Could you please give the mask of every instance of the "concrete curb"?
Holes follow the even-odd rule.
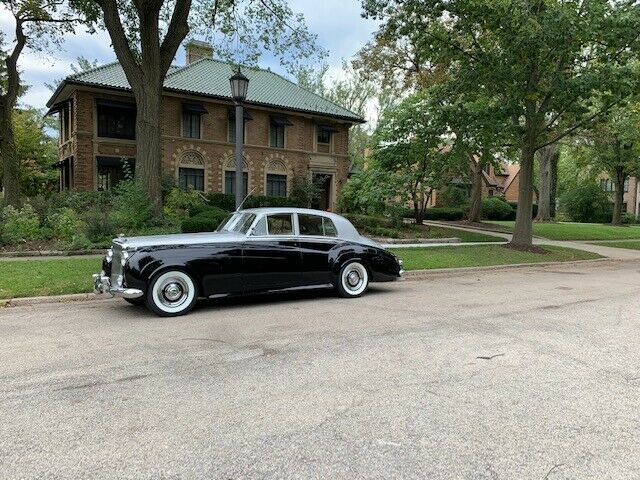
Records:
[[[371,238],[375,241],[382,244],[394,245],[413,244],[422,244],[426,245],[435,244],[441,245],[442,244],[461,244],[461,239],[457,237],[445,238],[436,238],[432,239],[418,238],[396,239],[378,237],[380,238]]]
[[[427,279],[430,277],[447,276],[448,275],[453,276],[468,273],[505,270],[535,267],[556,266],[574,266],[591,263],[602,262],[618,263],[628,260],[604,258],[599,259],[582,260],[567,262],[552,262],[517,264],[476,267],[471,267],[439,269],[416,270],[405,272],[403,279],[409,281],[415,281]],[[53,296],[29,297],[0,300],[0,308],[19,307],[40,305],[47,304],[60,304],[77,302],[102,301],[113,298],[107,295],[97,295],[93,293],[74,294]]]
[[[97,250],[65,251],[22,251],[0,252],[0,258],[18,258],[41,257],[54,257],[85,256],[104,255],[106,250],[107,249]]]
[[[596,259],[581,260],[562,262],[544,262],[534,263],[514,264],[474,267],[447,268],[441,269],[434,269],[414,270],[405,272],[403,279],[410,280],[421,280],[433,276],[439,276],[454,275],[468,273],[505,270],[535,267],[558,266],[577,266],[582,264],[610,262],[615,263],[626,261],[621,259],[601,258]]]
[[[93,293],[81,293],[79,294],[72,294],[51,296],[27,297],[0,300],[0,308],[16,307],[36,305],[47,304],[58,304],[75,302],[94,301],[100,301],[111,298],[109,295],[97,295]]]

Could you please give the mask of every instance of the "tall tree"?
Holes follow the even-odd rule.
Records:
[[[536,221],[543,222],[549,222],[552,218],[551,204],[552,198],[555,204],[555,195],[553,192],[555,182],[553,178],[554,162],[556,165],[555,169],[557,173],[557,164],[560,154],[558,143],[544,146],[538,151],[539,171],[538,208]]]
[[[582,134],[579,140],[583,163],[590,167],[594,175],[607,174],[613,185],[613,196],[614,202],[612,224],[619,226],[622,222],[625,184],[630,176],[640,176],[640,103],[630,103],[613,109],[596,124]]]
[[[157,214],[161,213],[161,129],[160,125],[162,93],[165,77],[180,45],[191,31],[217,41],[214,47],[221,58],[233,57],[239,63],[255,63],[265,49],[273,53],[285,64],[292,65],[301,57],[308,56],[316,49],[314,36],[309,33],[301,16],[294,13],[284,0],[195,0],[127,0],[77,0],[77,6],[93,24],[103,24],[110,35],[113,47],[131,88],[136,101],[137,111],[135,132],[137,149],[136,178],[143,185],[152,201]]]
[[[28,197],[53,191],[57,185],[58,179],[58,170],[51,167],[58,160],[58,146],[56,138],[50,135],[48,131],[57,129],[56,119],[50,116],[45,117],[39,110],[33,108],[25,109],[16,108],[13,112],[13,126],[20,176],[20,187],[22,194]]]
[[[367,166],[371,169],[377,169],[387,174],[378,176],[383,181],[395,185],[397,189],[395,193],[403,202],[410,201],[413,206],[416,223],[421,224],[424,219],[426,208],[435,191],[445,186],[455,177],[468,170],[468,160],[457,155],[452,147],[452,139],[446,124],[440,122],[443,117],[435,113],[439,107],[426,93],[419,93],[405,99],[397,107],[389,109],[381,120],[374,133],[375,149],[373,160]]]
[[[0,59],[4,68],[0,68],[0,155],[2,159],[2,180],[5,204],[16,206],[20,205],[20,164],[16,144],[13,120],[13,112],[22,89],[18,64],[20,56],[25,48],[36,50],[43,50],[59,43],[65,33],[72,32],[74,27],[79,21],[73,14],[66,0],[2,0],[2,8],[10,14],[15,25],[14,36],[9,45],[5,44],[5,39],[0,36]]]
[[[534,155],[540,148],[554,143],[584,126],[622,101],[634,90],[637,76],[630,61],[636,57],[639,37],[640,9],[636,2],[599,0],[587,2],[580,0],[524,0],[516,2],[488,0],[363,0],[365,14],[384,20],[398,39],[412,31],[421,34],[417,46],[434,65],[450,65],[456,80],[465,90],[500,97],[512,126],[512,143],[519,151],[520,162],[518,211],[512,245],[521,248],[530,248],[532,244],[532,210],[534,183]],[[593,98],[598,99],[599,109],[593,111]]]

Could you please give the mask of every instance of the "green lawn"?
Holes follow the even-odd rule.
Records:
[[[398,229],[385,227],[361,228],[361,233],[367,236],[374,237],[401,239],[409,239],[413,238],[426,239],[454,238],[455,237],[460,238],[461,242],[490,242],[503,241],[502,237],[497,237],[493,235],[471,232],[439,226],[423,226],[412,224],[405,224],[402,228]]]
[[[64,258],[48,260],[34,260],[0,261],[0,299],[23,297],[67,294],[76,293],[91,292],[93,288],[91,275],[101,270],[101,259],[93,257],[85,258]]]
[[[640,239],[640,226],[616,226],[601,224],[559,223],[534,223],[533,226],[534,235],[554,240],[609,240]],[[488,223],[499,225],[510,231],[513,231],[514,225],[514,221],[492,221]]]
[[[412,248],[402,248],[388,249],[403,260],[405,270],[411,270],[485,266],[549,262],[560,262],[601,258],[599,255],[589,252],[554,246],[543,246],[549,253],[543,254],[518,251],[508,248],[502,245],[472,245],[472,246]]]
[[[609,242],[593,242],[593,244],[608,247],[618,248],[622,248],[636,250],[640,250],[640,240],[636,241],[631,241]]]

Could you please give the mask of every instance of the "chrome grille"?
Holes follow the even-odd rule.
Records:
[[[121,245],[113,244],[112,248],[113,252],[111,275],[110,281],[113,286],[121,286],[122,282],[122,266],[121,262],[122,256],[122,250]]]

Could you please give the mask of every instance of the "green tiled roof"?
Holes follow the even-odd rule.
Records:
[[[263,69],[243,67],[242,72],[250,79],[247,103],[277,107],[287,110],[292,110],[339,118],[356,122],[365,121],[361,116],[303,88],[275,73]],[[209,59],[202,59],[186,66],[172,66],[169,70],[164,85],[165,89],[192,94],[231,100],[229,78],[234,72],[231,64]],[[122,89],[131,89],[119,63],[110,63],[85,72],[77,73],[66,78],[64,82]]]

